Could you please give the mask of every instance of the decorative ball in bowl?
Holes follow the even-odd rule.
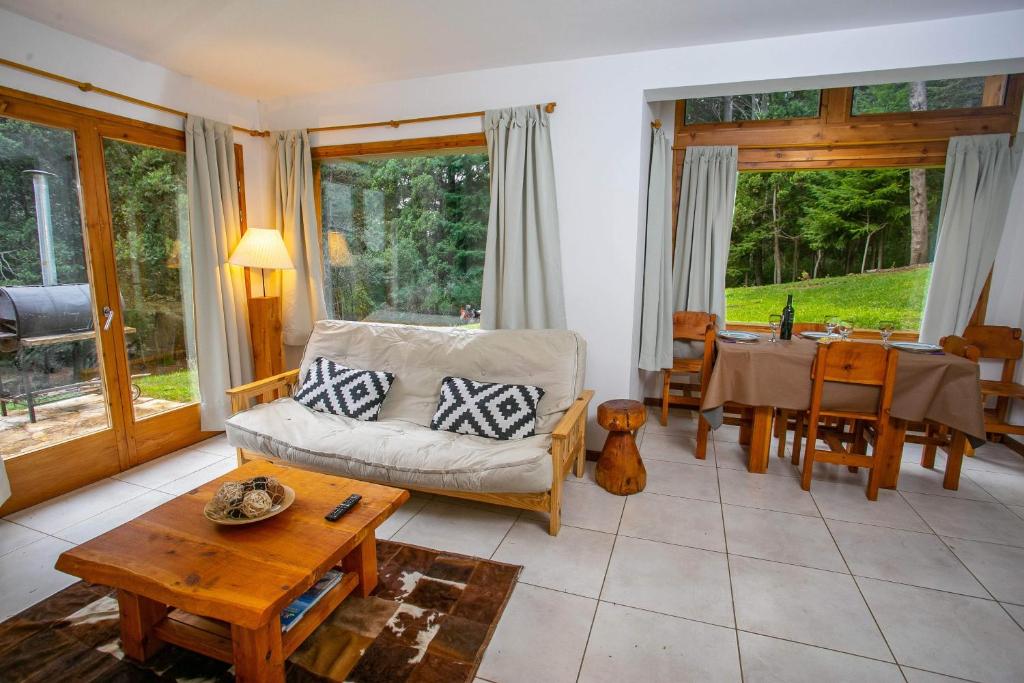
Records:
[[[226,525],[239,525],[252,523],[273,517],[289,507],[295,499],[295,491],[272,477],[260,476],[238,482],[232,481],[223,483],[203,509],[207,518],[216,523]]]

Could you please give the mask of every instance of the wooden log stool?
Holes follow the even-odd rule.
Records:
[[[646,484],[646,471],[635,442],[633,432],[643,426],[646,420],[646,410],[644,404],[638,401],[623,399],[607,401],[599,405],[597,413],[598,424],[610,431],[596,467],[596,482],[606,490],[617,495],[628,495],[642,491]]]

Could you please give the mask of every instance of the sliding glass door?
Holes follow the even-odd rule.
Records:
[[[183,426],[178,411],[185,409],[185,423],[195,415],[199,396],[194,328],[191,260],[184,152],[104,138],[103,155],[123,325],[132,398],[130,415],[140,431],[154,438]]]
[[[106,139],[104,143],[104,159],[114,238],[114,249],[133,392],[133,417],[138,420],[197,402],[199,397],[197,382],[193,328],[192,281],[184,154],[177,152]]]
[[[61,489],[52,482],[67,477],[71,484],[118,470],[120,462],[116,424],[117,386],[107,374],[115,364],[110,335],[114,312],[97,295],[83,216],[78,146],[74,130],[0,116],[0,449],[12,482],[15,502],[23,497],[18,481],[41,497]]]
[[[23,98],[0,87],[0,191],[0,450],[12,487],[12,497],[3,508],[4,514],[84,485],[209,436],[200,431],[191,267],[183,133],[27,96]]]

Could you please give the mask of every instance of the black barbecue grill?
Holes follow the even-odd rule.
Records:
[[[87,283],[43,286],[14,286],[0,287],[0,353],[13,353],[20,380],[19,391],[8,390],[0,377],[0,415],[7,416],[7,402],[17,401],[26,403],[31,423],[36,421],[35,408],[39,398],[45,394],[80,392],[99,389],[99,379],[82,380],[82,363],[81,342],[93,340],[95,336],[90,288]],[[41,349],[44,359],[44,370],[49,368],[48,348],[58,344],[72,344],[72,382],[56,386],[34,387],[26,353],[33,349]]]
[[[89,332],[94,328],[89,288],[88,284],[69,284],[48,286],[20,286],[0,287],[0,338],[3,342],[41,337]]]

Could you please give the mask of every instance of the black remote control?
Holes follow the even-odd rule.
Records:
[[[361,495],[357,494],[352,494],[325,516],[325,519],[332,522],[336,521],[354,507],[361,499]]]

